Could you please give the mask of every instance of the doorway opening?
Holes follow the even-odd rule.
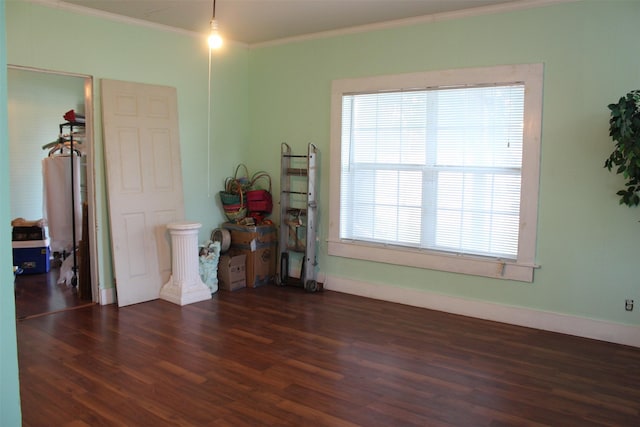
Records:
[[[42,234],[39,239],[30,236],[25,240],[18,232],[13,236],[15,279],[16,315],[21,319],[69,309],[99,302],[95,209],[93,122],[93,80],[91,76],[8,65],[7,81],[9,136],[11,214],[12,222],[32,231],[42,225]],[[69,223],[76,227],[53,222],[52,209],[59,209],[74,220]],[[54,159],[67,168],[58,175],[48,174]],[[67,179],[72,170],[71,185]],[[69,123],[81,124],[69,127]]]

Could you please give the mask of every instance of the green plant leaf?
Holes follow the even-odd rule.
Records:
[[[620,198],[619,202],[628,206],[637,206],[640,202],[640,90],[632,90],[619,99],[617,103],[612,103],[607,106],[610,111],[609,124],[609,135],[615,144],[614,150],[605,161],[604,167],[611,171],[616,165],[616,174],[622,174],[626,181],[625,188],[616,193]]]

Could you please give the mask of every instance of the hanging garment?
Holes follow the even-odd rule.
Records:
[[[74,184],[72,189],[71,182],[71,161],[68,155],[45,157],[42,163],[43,174],[44,202],[44,217],[47,222],[52,251],[70,253],[77,244],[81,237],[82,225],[82,217],[80,179],[80,159],[77,155],[73,155],[73,164]],[[76,241],[73,245],[73,214],[75,210]],[[72,209],[72,191],[74,195],[74,205]]]

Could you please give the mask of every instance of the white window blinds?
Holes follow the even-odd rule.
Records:
[[[518,252],[525,84],[514,83],[505,85],[477,86],[351,94],[342,95],[340,207],[340,238],[456,253],[516,259]]]

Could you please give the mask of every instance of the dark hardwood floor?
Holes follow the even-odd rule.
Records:
[[[640,421],[640,349],[458,316],[333,292],[306,294],[299,288],[262,287],[215,294],[211,300],[182,307],[160,300],[123,308],[93,306],[17,321],[23,422],[25,426],[534,426],[637,426]]]
[[[78,294],[77,288],[63,283],[58,285],[57,281],[59,276],[59,268],[51,268],[48,273],[36,274],[22,274],[15,277],[14,289],[15,287],[16,318],[21,319],[74,308],[92,302],[81,298]]]

